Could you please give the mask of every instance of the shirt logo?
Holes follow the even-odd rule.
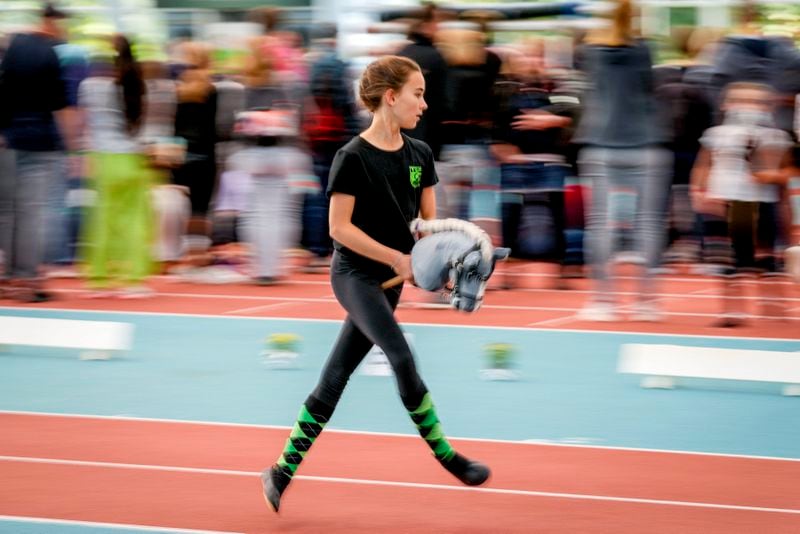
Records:
[[[410,183],[412,187],[416,188],[420,187],[422,170],[421,166],[409,166],[409,173]]]

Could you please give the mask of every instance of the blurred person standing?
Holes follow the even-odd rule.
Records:
[[[192,213],[187,230],[187,253],[189,263],[201,265],[208,262],[207,252],[211,242],[208,216],[209,208],[216,183],[217,170],[216,155],[217,129],[217,91],[212,81],[210,48],[204,42],[186,42],[181,44],[178,51],[183,68],[177,82],[177,106],[175,114],[175,135],[186,140],[186,161],[173,171],[173,183],[188,189]]]
[[[712,67],[701,58],[701,53],[715,37],[714,33],[704,28],[681,28],[675,30],[677,48],[684,55],[680,60],[656,66],[653,71],[656,96],[669,140],[667,146],[673,153],[672,181],[666,210],[669,214],[668,249],[665,255],[665,264],[698,260],[699,246],[698,224],[689,199],[689,184],[691,172],[700,148],[700,140],[704,131],[713,124],[714,108],[707,82]]]
[[[496,198],[499,176],[489,151],[492,133],[494,104],[493,89],[498,78],[502,62],[497,54],[488,49],[488,37],[484,24],[476,23],[476,29],[448,29],[438,31],[436,40],[448,65],[446,95],[446,107],[441,128],[441,139],[443,146],[437,171],[442,182],[440,203],[442,215],[474,221],[485,226],[490,222],[496,224],[500,219]],[[498,229],[489,227],[486,231],[491,235],[498,235]]]
[[[191,211],[191,204],[187,187],[171,183],[171,170],[167,168],[153,169],[154,182],[150,190],[156,222],[154,249],[154,259],[160,263],[162,272],[166,272],[182,258],[185,247],[185,238]],[[177,107],[177,84],[170,78],[167,64],[159,57],[159,52],[150,50],[149,57],[140,61],[143,77],[147,104],[144,110],[139,133],[139,138],[144,145],[153,147],[175,142],[175,119]]]
[[[41,302],[49,300],[50,295],[44,291],[39,269],[43,261],[46,244],[45,234],[48,217],[48,197],[54,182],[63,179],[63,155],[64,145],[55,114],[66,107],[68,103],[63,74],[55,47],[64,40],[66,14],[51,4],[45,4],[38,30],[14,36],[0,64],[0,128],[5,138],[6,149],[3,155],[5,171],[0,176],[0,247],[4,252],[5,260],[6,296],[25,302]]]
[[[739,24],[729,36],[722,40],[716,48],[712,64],[711,82],[717,98],[717,108],[720,112],[720,120],[725,116],[720,107],[725,88],[729,83],[746,82],[765,84],[773,89],[775,96],[775,104],[773,112],[776,126],[788,133],[792,133],[795,101],[794,96],[800,92],[800,53],[791,39],[780,36],[766,36],[759,25],[760,8],[753,0],[746,0],[741,7]]]
[[[44,263],[53,267],[47,274],[53,276],[66,273],[68,277],[71,272],[62,268],[73,263],[77,250],[80,231],[81,214],[84,201],[81,197],[82,183],[82,155],[77,151],[79,144],[77,133],[80,128],[80,112],[78,108],[78,86],[89,74],[89,51],[83,46],[64,41],[55,46],[60,63],[67,96],[67,107],[60,113],[63,117],[66,157],[61,167],[63,174],[51,182],[48,202],[47,219],[48,237],[45,250]]]
[[[725,116],[720,103],[728,83],[747,82],[767,85],[773,92],[774,104],[771,109],[775,126],[790,135],[795,145],[794,154],[794,166],[800,169],[800,143],[795,132],[793,123],[796,110],[796,96],[800,91],[800,53],[791,38],[774,35],[765,35],[760,23],[761,14],[760,7],[756,2],[749,0],[744,2],[739,11],[739,23],[730,36],[722,40],[716,49],[713,59],[712,86],[717,98],[718,119],[722,120]],[[778,241],[785,242],[791,239],[789,228],[791,216],[787,204],[776,203],[772,205],[760,207],[762,212],[773,210],[774,214],[765,216],[776,222],[779,228]]]
[[[211,223],[211,244],[214,249],[215,262],[220,247],[239,241],[238,227],[238,213],[243,210],[244,205],[241,201],[247,198],[249,190],[244,184],[248,181],[239,179],[226,170],[229,159],[241,146],[235,135],[235,125],[238,114],[245,110],[245,87],[235,70],[223,67],[224,72],[218,75],[214,82],[217,93],[217,135],[216,156],[218,172],[218,182],[212,202]]]
[[[591,300],[579,314],[581,319],[596,321],[612,321],[617,319],[614,285],[609,269],[615,247],[615,213],[622,207],[618,204],[623,198],[633,212],[633,244],[636,261],[640,268],[638,293],[631,320],[660,321],[661,314],[654,297],[653,270],[659,265],[664,239],[664,208],[669,187],[669,153],[663,146],[666,136],[658,120],[653,90],[651,53],[647,44],[635,37],[632,26],[633,6],[630,0],[615,0],[611,14],[611,26],[591,33],[578,55],[590,86],[585,96],[582,114],[573,142],[583,145],[579,158],[580,177],[591,186],[591,202],[587,222],[587,249],[594,286]]]
[[[447,66],[445,59],[434,44],[434,40],[438,27],[437,13],[436,6],[432,3],[424,3],[423,7],[411,23],[407,38],[411,42],[398,51],[397,55],[410,58],[421,66],[426,85],[426,99],[429,109],[416,126],[407,132],[411,137],[425,141],[433,151],[435,160],[438,161],[442,144],[441,135],[441,124],[446,108]]]
[[[356,115],[351,82],[347,74],[347,63],[340,59],[336,51],[336,27],[331,24],[322,24],[313,29],[314,39],[309,56],[311,62],[309,88],[311,98],[306,110],[303,130],[314,161],[314,171],[320,182],[320,190],[305,194],[303,213],[303,233],[301,244],[314,254],[309,267],[314,268],[328,265],[332,247],[328,226],[328,200],[325,193],[328,183],[328,175],[336,152],[358,131],[359,123]]]
[[[96,199],[87,219],[84,235],[86,273],[93,297],[105,297],[115,295],[117,289],[121,289],[120,295],[127,298],[147,297],[152,293],[145,283],[152,270],[153,219],[150,190],[156,180],[156,172],[150,166],[139,137],[147,106],[145,98],[146,86],[141,69],[133,56],[130,42],[122,34],[112,37],[113,64],[107,72],[100,71],[86,79],[79,87],[79,103],[85,114],[86,142],[88,153],[86,157],[87,176],[96,193]]]
[[[703,216],[704,234],[707,240],[706,261],[720,267],[723,284],[722,316],[715,326],[726,327],[740,326],[747,316],[744,304],[744,284],[749,276],[762,275],[759,285],[764,316],[774,318],[783,316],[782,285],[775,250],[778,227],[775,208],[786,180],[782,170],[790,165],[791,140],[788,134],[774,126],[773,112],[774,94],[767,85],[736,81],[725,88],[721,110],[724,114],[723,123],[707,130],[701,139],[702,148],[692,175],[691,196],[694,209]]]
[[[231,155],[226,168],[229,172],[246,173],[250,180],[237,179],[236,183],[249,185],[248,204],[241,218],[242,234],[249,246],[253,256],[253,278],[258,285],[271,285],[279,282],[286,272],[282,256],[283,252],[299,241],[300,218],[303,195],[293,193],[292,183],[313,181],[314,186],[319,187],[313,173],[313,163],[310,156],[299,144],[300,124],[307,93],[300,93],[273,69],[272,58],[262,46],[264,40],[260,38],[251,42],[251,50],[245,75],[245,110],[235,126],[235,135],[244,142],[242,148]]]
[[[565,180],[570,172],[567,155],[568,143],[572,136],[573,117],[577,111],[577,99],[559,96],[557,84],[548,74],[543,56],[544,42],[528,42],[518,53],[511,53],[506,57],[507,69],[503,81],[496,85],[498,108],[495,114],[495,124],[491,148],[494,157],[501,165],[501,199],[503,245],[510,248],[514,257],[555,261],[564,269],[566,255],[566,211],[564,191]],[[556,286],[563,288],[563,279]]]

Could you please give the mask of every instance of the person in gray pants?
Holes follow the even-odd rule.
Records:
[[[46,212],[50,183],[61,176],[63,161],[63,143],[54,114],[66,106],[67,96],[58,57],[54,48],[65,36],[63,20],[67,15],[48,4],[43,11],[40,27],[35,32],[18,34],[12,40],[0,66],[0,131],[5,139],[0,174],[0,244],[5,256],[4,295],[21,301],[38,302],[47,301],[49,297],[42,289],[38,268],[43,259]]]

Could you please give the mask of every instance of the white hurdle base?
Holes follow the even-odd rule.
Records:
[[[116,352],[131,350],[134,326],[128,323],[114,322],[0,316],[0,346],[20,345],[83,349],[80,355],[81,359],[92,360],[108,359]]]
[[[673,345],[643,344],[626,344],[621,347],[618,364],[618,372],[645,375],[641,383],[642,387],[649,388],[671,389],[675,387],[675,379],[680,377],[784,383],[783,394],[789,396],[800,396],[800,352],[787,352]]]

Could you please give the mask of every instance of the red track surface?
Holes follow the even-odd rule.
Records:
[[[262,499],[257,474],[283,446],[286,429],[0,414],[0,481],[0,515],[23,516],[240,532],[444,532],[653,533],[800,533],[800,462],[682,454],[466,441],[457,444],[460,451],[490,463],[494,474],[486,489],[465,491],[432,460],[422,440],[416,438],[324,432],[286,496],[280,517],[269,512]],[[572,291],[547,290],[552,279],[517,264],[514,278],[521,290],[488,292],[483,310],[473,315],[414,307],[427,297],[408,287],[399,313],[400,321],[433,324],[601,330],[800,339],[800,293],[797,286],[785,285],[789,316],[785,321],[761,320],[733,330],[710,327],[720,307],[712,280],[690,277],[665,279],[659,291],[667,316],[662,324],[580,322],[574,317],[589,295],[587,280],[571,281]],[[162,278],[153,280],[157,298],[142,300],[90,300],[81,282],[74,280],[51,281],[57,300],[30,308],[341,320],[345,315],[333,297],[325,275],[294,275],[288,284],[265,288],[248,285],[195,285]],[[750,308],[757,312],[756,291],[751,291]],[[631,292],[634,285],[626,280],[619,290]]]
[[[593,323],[579,320],[574,315],[584,304],[589,295],[589,280],[570,280],[571,291],[558,291],[547,289],[554,279],[543,276],[539,267],[531,266],[526,269],[514,266],[514,276],[507,278],[518,284],[518,291],[487,291],[484,307],[474,315],[439,309],[421,309],[418,305],[426,300],[426,294],[412,287],[406,289],[398,314],[401,321],[429,324],[548,328],[662,333],[666,334],[789,338],[800,339],[800,286],[785,283],[785,296],[789,311],[784,320],[758,319],[740,328],[724,329],[711,326],[721,310],[715,281],[705,278],[685,276],[664,278],[659,291],[662,306],[667,313],[664,321],[659,323],[641,323],[626,321],[611,323]],[[74,280],[57,280],[49,285],[56,290],[57,300],[38,307],[104,311],[109,310],[160,313],[203,314],[248,317],[274,317],[308,319],[343,319],[344,313],[332,294],[327,275],[294,275],[287,284],[269,287],[259,287],[252,285],[196,285],[162,278],[153,280],[152,285],[158,293],[156,298],[139,300],[103,299],[97,300],[87,299],[87,292],[81,282]],[[633,280],[623,280],[620,286],[622,303],[632,302]],[[748,305],[751,312],[758,313],[758,294],[754,284],[749,293]]]
[[[281,447],[287,431],[283,429],[159,422],[0,414],[4,437],[0,446],[0,514],[254,533],[269,532],[549,532],[610,533],[800,533],[800,493],[796,492],[800,462],[774,460],[473,441],[456,443],[464,453],[487,461],[494,470],[486,490],[448,490],[461,487],[431,459],[423,442],[419,438],[328,432],[321,436],[286,496],[280,516],[273,515],[262,501],[257,474]],[[785,512],[690,506],[693,503],[779,509]],[[418,487],[354,482],[358,480],[422,484]],[[615,501],[611,498],[665,500],[673,503]],[[550,492],[573,495],[559,497],[536,495],[528,492]],[[37,462],[25,461],[19,457],[48,459]],[[321,480],[313,477],[333,477],[337,480]],[[56,463],[63,460],[91,463]],[[498,489],[518,491],[502,494]]]

